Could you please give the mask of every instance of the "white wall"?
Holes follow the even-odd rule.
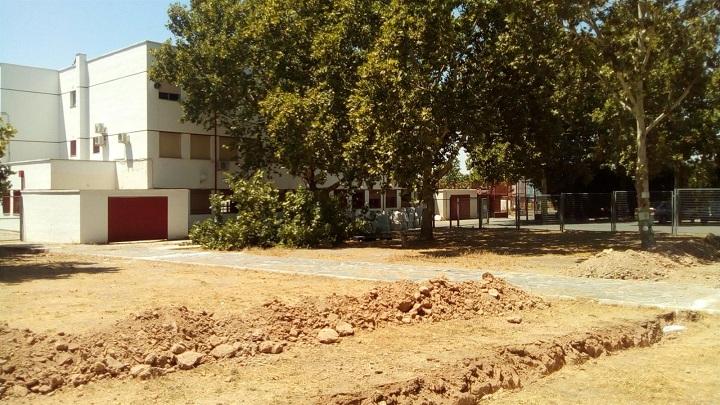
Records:
[[[63,157],[61,153],[61,147],[64,136],[60,103],[58,72],[54,70],[0,63],[0,110],[4,119],[10,122],[19,131],[10,142],[6,155],[2,158],[3,162]]]
[[[80,193],[76,191],[23,191],[23,208],[24,214],[23,223],[25,240],[31,242],[54,243],[81,243],[80,223]]]
[[[188,234],[189,190],[170,189],[162,190],[157,190],[113,190],[109,191],[93,190],[80,191],[81,197],[81,239],[82,243],[107,243],[108,217],[108,197],[113,196],[133,197],[162,196],[168,197],[168,239],[179,239],[186,238]]]
[[[25,180],[25,189],[42,190],[50,189],[52,184],[52,160],[42,160],[44,161],[30,162],[10,165],[10,169],[14,172],[9,179],[11,183],[11,188],[17,190],[21,189],[20,171],[24,172]]]

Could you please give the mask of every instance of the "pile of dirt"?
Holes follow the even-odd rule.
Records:
[[[480,282],[453,283],[443,279],[434,279],[424,283],[398,282],[382,285],[359,297],[333,295],[322,302],[287,305],[275,299],[260,307],[237,316],[219,317],[208,311],[195,311],[182,307],[158,308],[131,315],[115,323],[112,327],[91,333],[70,335],[61,332],[55,335],[41,334],[0,325],[0,396],[24,396],[30,393],[45,394],[64,386],[77,386],[101,379],[132,377],[146,379],[185,369],[191,369],[203,363],[234,357],[242,359],[261,354],[276,354],[295,344],[335,343],[355,333],[355,329],[373,329],[389,323],[406,324],[495,315],[545,306],[545,302],[486,273]]]
[[[579,364],[602,355],[629,348],[648,346],[661,340],[664,319],[659,319],[598,329],[588,333],[576,333],[548,341],[540,341],[528,344],[500,347],[478,357],[465,359],[456,365],[402,382],[388,384],[353,393],[341,393],[322,398],[318,403],[340,405],[353,405],[380,404],[391,405],[424,403],[435,404],[469,405],[478,403],[483,397],[499,390],[520,388],[560,369],[567,364]]]
[[[610,249],[606,249],[582,262],[570,269],[570,273],[583,277],[617,279],[658,279],[667,278],[672,270],[692,266],[691,261],[686,264],[671,259],[666,256],[654,252],[630,250],[622,251]]]

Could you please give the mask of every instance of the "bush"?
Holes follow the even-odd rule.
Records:
[[[237,209],[238,213],[232,217],[223,217],[220,212],[223,201],[222,195],[211,195],[211,218],[193,225],[189,234],[191,241],[207,248],[225,250],[240,249],[253,246],[269,247],[279,243],[285,245],[295,247],[313,247],[338,243],[346,238],[349,222],[337,198],[318,193],[302,188],[287,194],[285,200],[280,204],[278,191],[266,180],[263,172],[257,172],[248,179],[229,177],[228,181],[233,194],[228,199]]]
[[[278,192],[270,183],[265,180],[263,172],[257,172],[248,179],[237,177],[228,177],[228,182],[233,193],[229,199],[230,203],[234,205],[238,211],[236,216],[225,219],[220,213],[222,195],[212,195],[211,200],[211,207],[212,217],[192,226],[189,235],[191,240],[207,248],[224,250],[239,249],[252,246],[270,247],[277,242],[278,215]]]
[[[287,195],[282,205],[282,223],[279,232],[279,242],[287,246],[302,247],[310,247],[335,244],[346,238],[347,218],[343,213],[337,198],[327,196],[321,197],[303,187]]]

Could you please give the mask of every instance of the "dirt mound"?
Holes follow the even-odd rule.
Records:
[[[487,315],[493,315],[545,306],[542,301],[486,273],[479,282],[452,283],[444,279],[435,279],[424,283],[400,282],[382,285],[359,297],[334,295],[321,302],[290,306],[276,300],[238,316],[218,317],[211,312],[190,310],[184,307],[158,308],[131,315],[106,329],[91,333],[76,335],[47,335],[0,325],[0,396],[24,396],[30,392],[44,394],[63,386],[76,386],[100,379],[134,377],[144,379],[195,367],[200,364],[231,357],[244,358],[261,354],[275,354],[294,344],[334,343],[355,333],[355,329],[373,329],[388,323],[405,323],[428,322]]]
[[[662,336],[662,319],[638,323],[631,323],[597,330],[587,333],[580,333],[569,335],[550,341],[540,341],[529,344],[508,346],[495,349],[479,357],[465,359],[462,363],[402,382],[387,384],[356,393],[342,393],[323,398],[317,403],[341,405],[385,404],[390,405],[426,403],[437,404],[476,404],[482,397],[493,393],[502,388],[509,389],[520,388],[560,369],[568,363],[578,364],[601,355],[628,348],[648,346],[659,341]]]
[[[585,277],[617,279],[660,279],[668,277],[671,271],[693,265],[689,260],[686,264],[671,259],[663,255],[654,252],[630,250],[622,251],[607,249],[576,265],[569,273]]]

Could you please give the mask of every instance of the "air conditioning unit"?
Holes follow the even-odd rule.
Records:
[[[95,133],[104,134],[105,134],[107,130],[104,124],[100,123],[96,123],[95,126]]]
[[[121,133],[117,135],[118,139],[118,143],[126,144],[130,142],[130,141],[129,137],[127,133]]]
[[[93,146],[101,146],[105,145],[105,139],[104,135],[98,135],[100,136],[95,136],[91,139],[93,139]]]

